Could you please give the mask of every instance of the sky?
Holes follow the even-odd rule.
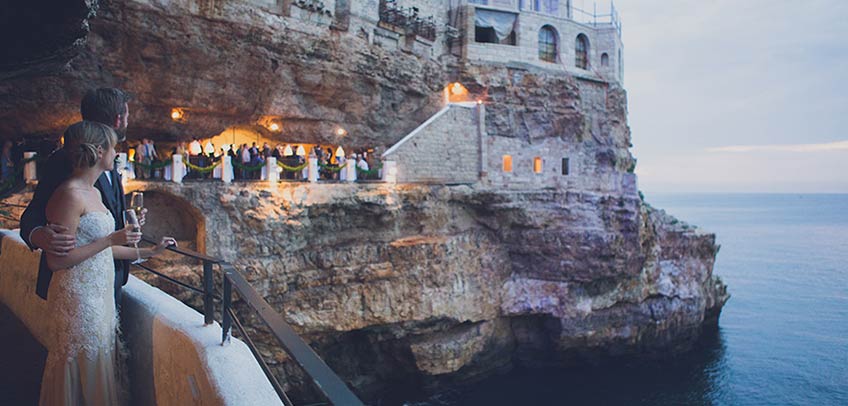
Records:
[[[736,192],[803,193],[848,193],[848,20],[848,0],[617,0],[615,4],[623,22],[625,89],[628,93],[628,119],[631,130],[640,188],[647,193]]]

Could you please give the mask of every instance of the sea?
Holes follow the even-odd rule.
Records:
[[[647,203],[664,210],[681,220],[715,234],[721,247],[714,270],[726,283],[732,296],[722,312],[718,328],[706,332],[692,351],[661,361],[620,360],[601,365],[552,370],[515,370],[424,403],[475,406],[657,405],[848,405],[848,194],[680,194],[646,196]]]

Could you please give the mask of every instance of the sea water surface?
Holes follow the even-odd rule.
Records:
[[[654,207],[664,209],[679,219],[716,234],[721,247],[714,270],[726,283],[732,296],[722,312],[717,331],[707,333],[693,351],[666,361],[623,361],[597,367],[585,367],[555,370],[515,370],[430,403],[476,406],[613,405],[848,405],[848,195],[772,194],[700,194],[696,195],[652,195],[645,198]]]

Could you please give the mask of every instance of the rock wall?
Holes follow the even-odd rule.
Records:
[[[431,59],[376,47],[354,32],[339,33],[327,27],[269,12],[250,2],[138,1],[100,0],[96,17],[86,22],[91,30],[68,65],[43,75],[36,72],[0,81],[0,133],[4,137],[26,135],[49,135],[55,138],[70,124],[79,119],[79,101],[88,87],[116,86],[132,92],[130,138],[151,137],[161,141],[213,136],[232,126],[248,127],[278,140],[365,147],[389,145],[439,110],[440,91],[448,80],[445,68]],[[270,117],[283,122],[282,132],[272,133],[260,124]],[[186,111],[182,121],[170,120],[170,110],[177,107]],[[338,125],[346,129],[348,136],[338,136],[333,132]],[[197,7],[210,3],[215,7]]]
[[[213,135],[230,126],[250,127],[270,138],[357,147],[392,145],[440,109],[443,85],[456,78],[486,104],[483,180],[467,186],[343,184],[309,184],[129,183],[127,190],[157,191],[159,205],[183,214],[183,223],[151,225],[150,230],[197,230],[196,247],[233,263],[354,389],[368,399],[385,399],[390,391],[428,390],[479,379],[517,365],[561,365],[623,354],[666,354],[687,348],[705,325],[714,324],[727,296],[725,285],[711,274],[717,249],[714,236],[680,223],[642,202],[637,189],[624,90],[616,85],[524,66],[459,64],[381,48],[355,29],[350,32],[291,18],[256,6],[264,1],[103,1],[80,54],[63,71],[45,75],[15,75],[0,81],[0,134],[55,134],[77,118],[77,103],[86,87],[119,86],[132,92],[130,138],[150,135],[159,140]],[[264,353],[298,398],[311,398],[309,383],[248,311],[240,307],[242,318],[255,332]],[[166,257],[157,263],[188,282],[198,285],[200,268],[189,261]],[[271,134],[259,124],[269,117],[283,121],[283,132]],[[498,172],[502,154],[514,154],[515,170],[508,174]],[[546,159],[544,174],[534,175],[528,165],[537,155]],[[184,121],[173,122],[167,115],[173,106],[186,111]],[[171,286],[158,285],[192,304],[196,299]],[[566,176],[558,165],[564,157],[574,165]],[[339,125],[349,130],[345,137],[331,131]],[[162,214],[150,222],[181,217]],[[170,204],[169,194],[181,204]]]
[[[711,274],[717,248],[713,235],[685,225],[633,197],[551,190],[515,191],[473,186],[381,185],[281,185],[275,190],[263,185],[237,185],[211,188],[204,184],[148,184],[129,185],[189,197],[205,216],[206,228],[227,231],[207,236],[207,253],[231,260],[274,307],[307,338],[328,363],[365,398],[376,399],[397,388],[437,388],[478,379],[514,366],[564,365],[617,355],[659,355],[687,349],[704,326],[714,323],[727,295],[724,285]],[[265,351],[297,395],[309,397],[306,380],[259,327]],[[242,315],[257,327],[260,323],[243,308]]]

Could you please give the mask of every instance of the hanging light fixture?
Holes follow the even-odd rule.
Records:
[[[455,82],[451,87],[451,92],[452,94],[457,95],[461,94],[463,90],[462,86],[459,82]]]
[[[343,157],[345,153],[345,152],[341,146],[340,146],[336,149],[335,153],[335,157]]]
[[[268,126],[269,130],[274,132],[279,131],[280,127],[278,123],[273,122]]]
[[[205,146],[204,151],[207,154],[211,154],[215,152],[213,144],[212,145],[211,141],[208,141]]]
[[[306,153],[305,149],[303,145],[299,145],[296,151],[297,156],[301,156],[302,157],[306,155]]]
[[[348,132],[343,128],[339,127],[336,131],[336,134],[339,136],[343,136]]]
[[[173,108],[170,114],[170,118],[175,121],[179,121],[183,118],[184,114],[183,110],[179,108]]]
[[[293,151],[290,145],[287,144],[284,150],[283,155],[286,156],[291,156],[293,155]]]

